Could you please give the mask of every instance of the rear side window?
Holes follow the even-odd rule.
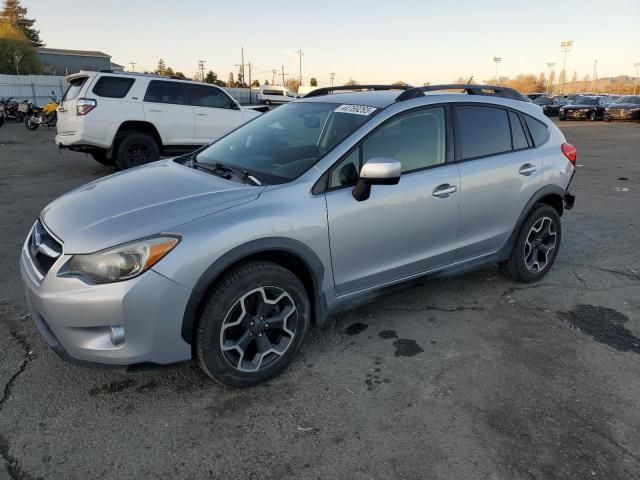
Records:
[[[513,149],[516,150],[528,148],[529,146],[525,132],[518,115],[510,111],[509,113],[509,117],[511,125],[511,129],[513,145]]]
[[[511,150],[511,136],[507,111],[499,108],[473,105],[474,106],[457,106],[456,111],[458,130],[462,160],[507,152]]]
[[[527,115],[523,115],[524,118],[527,125],[535,146],[539,146],[547,140],[548,134],[548,129],[546,125],[538,120],[532,117]]]
[[[149,84],[144,99],[145,102],[176,104],[183,105],[187,104],[185,97],[185,93],[182,82],[172,82],[156,80],[152,80]]]
[[[283,91],[277,90],[263,90],[263,95],[267,95],[282,96],[284,95]]]
[[[76,78],[70,81],[70,84],[65,93],[61,101],[66,101],[75,100],[79,95],[82,88],[87,80],[88,77],[79,77],[81,78]]]
[[[127,94],[135,81],[133,78],[127,78],[103,76],[96,83],[92,90],[93,93],[101,97],[112,98],[124,98]]]
[[[231,102],[228,96],[218,88],[194,84],[184,85],[187,90],[189,98],[189,103],[194,106],[214,108],[231,108]]]

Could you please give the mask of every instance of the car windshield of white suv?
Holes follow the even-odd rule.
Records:
[[[197,164],[225,167],[239,171],[258,179],[261,184],[286,183],[296,178],[306,171],[343,140],[372,117],[379,109],[367,106],[326,103],[295,102],[277,108],[261,116],[230,133],[194,156]]]
[[[619,98],[613,103],[624,104],[633,104],[640,105],[640,96],[624,96]]]

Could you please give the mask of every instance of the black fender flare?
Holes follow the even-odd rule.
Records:
[[[312,249],[300,241],[284,237],[271,237],[254,240],[234,248],[225,254],[208,267],[196,283],[185,308],[182,322],[181,333],[182,338],[188,343],[192,343],[193,329],[196,323],[199,307],[210,286],[230,267],[246,258],[265,252],[279,252],[291,254],[302,260],[307,268],[311,273],[314,291],[314,309],[315,317],[319,322],[327,316],[327,304],[325,294],[321,291],[325,272],[324,264]]]
[[[563,202],[566,190],[557,185],[548,185],[538,190],[529,200],[523,209],[512,232],[504,246],[498,251],[498,256],[499,260],[507,260],[511,255],[512,250],[523,224],[536,203],[542,198],[551,195],[558,195]],[[558,213],[562,216],[562,211]]]

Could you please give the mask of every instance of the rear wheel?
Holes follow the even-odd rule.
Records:
[[[32,131],[38,129],[39,125],[35,120],[33,116],[30,115],[26,117],[24,122],[27,129]]]
[[[115,159],[111,158],[107,158],[107,152],[102,150],[98,151],[90,152],[91,157],[99,163],[106,166],[111,166],[115,165]]]
[[[590,121],[595,121],[597,120],[597,116],[596,111],[592,111],[589,113],[589,117],[588,117]]]
[[[159,148],[155,140],[147,134],[135,132],[127,134],[118,142],[117,153],[115,161],[118,167],[122,170],[146,164],[158,160],[160,155]]]
[[[252,262],[241,266],[226,275],[217,285],[210,295],[199,319],[195,342],[195,350],[200,367],[213,379],[232,386],[245,387],[257,385],[275,377],[289,364],[304,341],[310,322],[310,309],[308,296],[302,283],[293,273],[279,265],[269,262]]]
[[[536,207],[523,224],[515,244],[510,258],[501,265],[504,271],[514,280],[527,283],[534,282],[541,279],[549,270],[555,261],[560,246],[561,236],[561,222],[557,211],[552,206],[540,204]]]

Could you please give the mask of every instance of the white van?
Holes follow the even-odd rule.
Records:
[[[281,86],[264,85],[260,87],[260,91],[258,95],[258,100],[259,102],[267,105],[277,103],[284,103],[292,101],[300,97],[285,87]]]

